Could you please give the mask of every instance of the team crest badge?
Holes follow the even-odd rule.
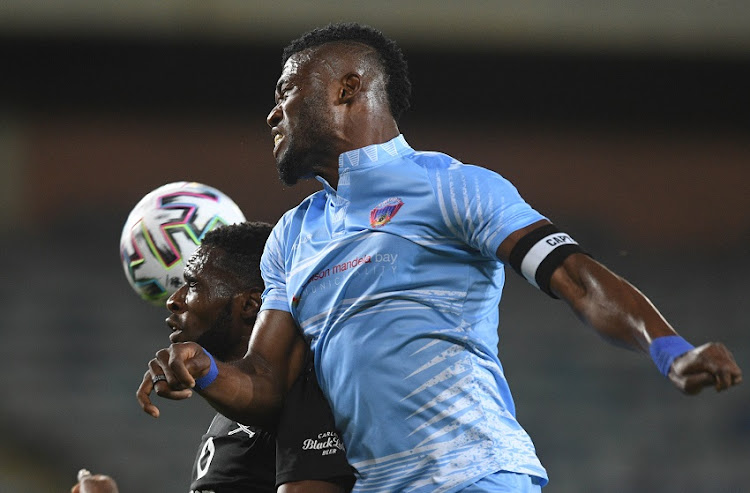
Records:
[[[382,202],[370,211],[370,225],[375,228],[384,226],[386,224],[392,219],[403,205],[403,201],[399,198],[393,197]]]

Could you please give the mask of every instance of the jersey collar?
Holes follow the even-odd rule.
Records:
[[[334,189],[321,175],[315,175],[316,180],[322,184],[326,193],[330,197],[340,198],[347,195],[349,180],[348,172],[353,170],[366,168],[375,164],[383,163],[408,153],[414,152],[405,139],[402,133],[391,140],[381,144],[376,144],[353,150],[342,153],[339,157],[339,175],[338,190]]]
[[[390,160],[412,150],[401,133],[397,137],[387,142],[380,144],[376,144],[342,153],[339,157],[339,172],[341,174],[354,169],[364,167],[376,163]]]

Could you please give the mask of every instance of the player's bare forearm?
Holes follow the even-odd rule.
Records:
[[[195,390],[213,407],[229,418],[248,425],[264,425],[273,421],[282,403],[287,387],[284,380],[274,373],[269,365],[253,355],[247,355],[244,359],[231,363],[214,361],[217,371],[213,380],[206,387],[199,389],[195,381],[208,375],[211,365],[211,359],[200,345],[191,342],[174,344],[157,352],[156,357],[149,362],[149,369],[145,374],[136,395],[143,410],[154,417],[159,417],[159,408],[151,402],[151,393],[154,392],[161,397],[173,400],[180,400],[190,397]]]
[[[156,357],[149,362],[149,367],[137,392],[137,398],[143,410],[154,417],[159,417],[159,410],[150,400],[152,391],[165,398],[179,400],[190,397],[195,390],[223,415],[247,425],[262,425],[273,421],[282,404],[287,391],[301,371],[306,345],[288,313],[268,309],[258,316],[246,355],[242,359],[229,363],[218,362],[199,345],[193,342],[175,343],[157,352]]]
[[[676,335],[675,331],[647,298],[631,284],[588,256],[581,254],[570,255],[553,275],[550,286],[555,295],[565,301],[585,324],[593,328],[603,337],[614,344],[641,351],[647,352],[652,340],[657,337]]]
[[[579,318],[612,343],[648,353],[659,346],[653,344],[654,339],[667,337],[658,341],[681,340],[677,334],[646,296],[629,283],[586,255],[575,254],[568,257],[554,273],[550,285],[554,294],[568,303]],[[712,386],[718,391],[725,390],[742,382],[742,373],[730,351],[721,343],[713,342],[694,348],[682,339],[683,349],[673,353],[660,369],[678,389],[687,394],[696,394],[706,387]]]
[[[684,393],[693,394],[708,386],[714,386],[718,392],[742,382],[742,373],[729,350],[722,343],[712,342],[696,348],[679,336],[644,294],[625,280],[585,254],[569,236],[560,232],[546,220],[540,220],[508,235],[496,250],[497,257],[546,292],[564,300],[582,321],[611,343],[650,354],[661,373],[669,377],[673,384]],[[551,274],[546,268],[552,266]]]
[[[211,359],[202,347],[196,343],[176,343],[158,351],[155,357],[149,362],[149,366],[136,393],[137,400],[145,412],[156,418],[160,415],[159,409],[151,400],[152,393],[171,400],[181,400],[191,397],[196,387],[196,380],[208,374],[211,366]],[[218,371],[212,383],[200,392],[212,406],[230,413],[233,408],[237,410],[235,414],[253,404],[256,389],[262,389],[264,385],[255,383],[251,365],[241,368],[218,361],[213,361]],[[263,414],[261,410],[262,404],[258,403],[255,412],[257,417]]]
[[[282,405],[286,390],[286,385],[257,361],[253,361],[252,356],[247,356],[244,360],[225,364],[217,364],[219,372],[215,381],[210,385],[199,392],[213,408],[225,416],[246,425],[264,425],[274,422]]]

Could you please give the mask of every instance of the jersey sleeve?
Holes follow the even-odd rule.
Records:
[[[272,231],[265,245],[260,264],[261,273],[265,286],[262,296],[262,304],[260,310],[275,309],[289,312],[290,310],[286,287],[286,270],[284,250],[285,244],[283,234],[283,223],[284,219],[283,216]]]
[[[451,166],[437,170],[433,178],[433,184],[437,196],[439,208],[445,224],[451,233],[489,258],[497,259],[496,252],[500,244],[512,233],[535,222],[546,218],[527,203],[511,183],[499,174],[484,168],[456,162]]]

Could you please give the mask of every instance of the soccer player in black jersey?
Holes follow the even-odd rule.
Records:
[[[334,427],[331,412],[317,384],[310,357],[306,357],[304,370],[291,388],[277,421],[259,426],[244,426],[217,413],[203,438],[193,467],[190,488],[191,492],[237,493],[242,492],[274,492],[295,493],[307,492],[336,493],[348,491],[354,483],[352,472],[346,460],[342,443]],[[166,321],[171,330],[170,340],[174,343],[197,342],[221,361],[230,361],[241,358],[245,353],[259,307],[263,284],[258,263],[272,225],[258,222],[248,222],[243,224],[222,227],[208,233],[199,248],[186,265],[184,273],[185,283],[166,302],[171,313]],[[90,475],[84,471],[72,491],[76,493],[109,493],[118,491],[114,480],[102,475]],[[146,385],[153,385],[148,371],[143,379]]]

